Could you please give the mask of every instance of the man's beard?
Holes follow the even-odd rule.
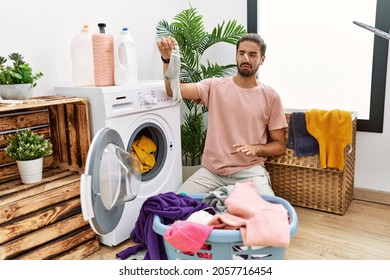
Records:
[[[244,69],[241,69],[241,67],[238,67],[238,73],[243,76],[245,77],[249,77],[253,75],[256,75],[257,69],[258,71],[259,66],[258,66],[255,68],[251,67],[253,66],[247,63],[244,63],[250,67],[248,70],[248,68]],[[242,63],[241,65],[243,65]]]

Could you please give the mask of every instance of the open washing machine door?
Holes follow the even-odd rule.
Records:
[[[141,166],[139,160],[124,149],[124,145],[118,132],[110,128],[106,127],[99,130],[95,135],[92,141],[88,152],[85,169],[85,173],[81,175],[80,186],[80,192],[81,206],[84,219],[89,222],[92,228],[97,234],[101,235],[109,233],[115,229],[119,222],[123,213],[125,203],[136,198],[138,193],[141,181]]]

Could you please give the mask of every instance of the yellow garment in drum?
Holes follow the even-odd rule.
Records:
[[[154,167],[155,163],[155,158],[153,153],[156,152],[156,146],[154,142],[149,138],[143,135],[142,134],[141,138],[135,140],[132,145],[132,149],[131,154],[134,156],[138,157],[141,163],[141,173],[147,172],[149,171]]]

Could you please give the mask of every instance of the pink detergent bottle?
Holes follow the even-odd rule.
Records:
[[[115,84],[114,81],[114,43],[113,36],[105,32],[106,23],[98,23],[99,33],[93,34],[92,37],[93,50],[94,70],[94,75],[95,85],[99,87],[106,86],[112,86]]]

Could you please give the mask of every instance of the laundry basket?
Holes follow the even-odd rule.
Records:
[[[218,260],[230,260],[234,259],[243,260],[254,260],[258,259],[262,260],[267,259],[280,260],[284,258],[285,248],[283,247],[259,246],[245,246],[244,244],[239,230],[214,229],[208,237],[203,248],[194,254],[190,254],[179,250],[170,245],[165,239],[163,240],[168,260],[178,259],[183,260],[188,259],[192,260],[196,259],[203,260],[207,259]],[[279,197],[268,195],[261,195],[262,198],[269,202],[281,204],[285,207],[288,213],[290,225],[290,239],[296,235],[298,228],[298,218],[294,208],[293,208],[289,202]],[[169,229],[169,225],[165,225],[161,217],[155,214],[153,222],[153,230],[161,236]],[[190,196],[196,200],[201,201],[205,196],[205,194],[191,194]]]

